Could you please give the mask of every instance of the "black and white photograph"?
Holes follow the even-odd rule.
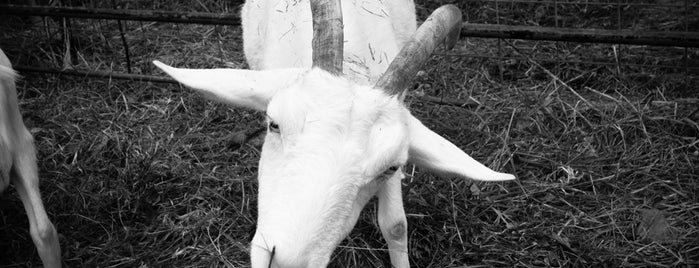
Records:
[[[285,268],[348,267],[439,268],[512,267],[699,267],[699,8],[699,0],[49,0],[0,0],[0,268],[60,267],[147,268],[168,267]]]

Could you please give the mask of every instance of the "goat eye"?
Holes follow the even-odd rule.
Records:
[[[278,124],[273,121],[270,121],[268,127],[269,131],[271,132],[278,133],[280,132],[280,128]]]
[[[401,166],[392,166],[385,170],[384,173],[384,174],[391,175],[397,171],[400,167]]]

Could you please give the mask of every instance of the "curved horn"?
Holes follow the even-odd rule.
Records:
[[[313,17],[313,38],[312,42],[313,60],[313,66],[318,67],[334,74],[342,74],[343,48],[343,21],[340,0],[311,0],[311,10]]]
[[[386,71],[377,82],[375,87],[382,88],[388,95],[397,95],[403,92],[412,82],[415,75],[423,64],[431,55],[438,43],[445,39],[447,49],[451,49],[455,44],[458,38],[462,22],[462,16],[460,11],[456,6],[449,4],[436,9],[419,28],[411,39],[406,44],[391,63]]]

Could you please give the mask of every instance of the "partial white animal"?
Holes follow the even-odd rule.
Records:
[[[5,54],[0,49],[0,194],[8,187],[10,182],[15,186],[26,211],[30,226],[30,233],[44,266],[48,268],[61,267],[61,256],[59,242],[56,230],[47,215],[42,202],[39,187],[38,171],[36,162],[35,149],[32,136],[25,126],[18,108],[15,80],[16,74]]]
[[[344,72],[353,83],[372,84],[381,76],[406,42],[416,32],[416,18],[413,0],[393,0],[389,1],[373,0],[342,1],[342,12],[344,27]],[[312,51],[310,43],[313,36],[312,17],[309,0],[247,0],[242,9],[243,42],[245,55],[250,68],[256,70],[264,70],[299,67],[308,68],[312,66]]]
[[[265,112],[267,116],[268,130],[262,150],[258,173],[259,188],[257,229],[251,244],[251,267],[326,267],[337,244],[346,237],[355,224],[362,209],[371,197],[378,196],[378,223],[388,246],[391,262],[394,267],[409,267],[407,243],[407,225],[401,194],[402,167],[409,163],[443,174],[485,181],[514,180],[514,175],[496,172],[473,159],[453,144],[427,128],[409,112],[402,100],[406,84],[436,45],[460,23],[461,13],[453,5],[437,11],[416,33],[414,4],[411,0],[315,1],[291,0],[257,1],[247,0],[242,12],[245,53],[252,70],[222,69],[178,69],[154,60],[155,65],[183,84],[216,101]],[[344,40],[324,40],[321,33],[314,35],[314,22],[319,22],[316,29],[329,25],[344,25]],[[341,17],[319,18],[316,11],[319,3],[341,3]],[[328,65],[319,59],[339,51],[344,51],[328,66],[342,66],[339,70],[315,68]],[[327,35],[336,38],[343,36],[341,30]],[[345,44],[337,47],[324,47],[318,44]]]

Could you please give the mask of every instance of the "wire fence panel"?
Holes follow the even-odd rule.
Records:
[[[698,76],[699,19],[691,14],[699,14],[699,2],[683,0],[649,1],[593,1],[471,0],[467,1],[416,1],[419,18],[424,18],[437,6],[448,3],[455,4],[462,9],[467,20],[462,35],[467,44],[475,44],[470,51],[441,55],[463,59],[476,58],[501,79],[520,76],[513,64],[529,64],[533,61],[552,66],[556,74],[567,68],[612,68],[620,77],[659,76],[675,77],[679,75],[687,88]],[[170,55],[157,55],[157,51],[176,51],[190,63],[195,62],[208,66],[245,66],[241,52],[239,9],[243,1],[199,1],[195,4],[175,1],[93,1],[67,1],[49,6],[23,6],[27,1],[10,1],[10,5],[3,5],[0,12],[9,18],[0,27],[6,29],[2,34],[2,46],[13,58],[20,71],[53,72],[63,69],[74,70],[63,74],[100,76],[115,73],[114,78],[138,77],[139,80],[166,81],[152,76],[150,62],[154,58],[164,59]]]

